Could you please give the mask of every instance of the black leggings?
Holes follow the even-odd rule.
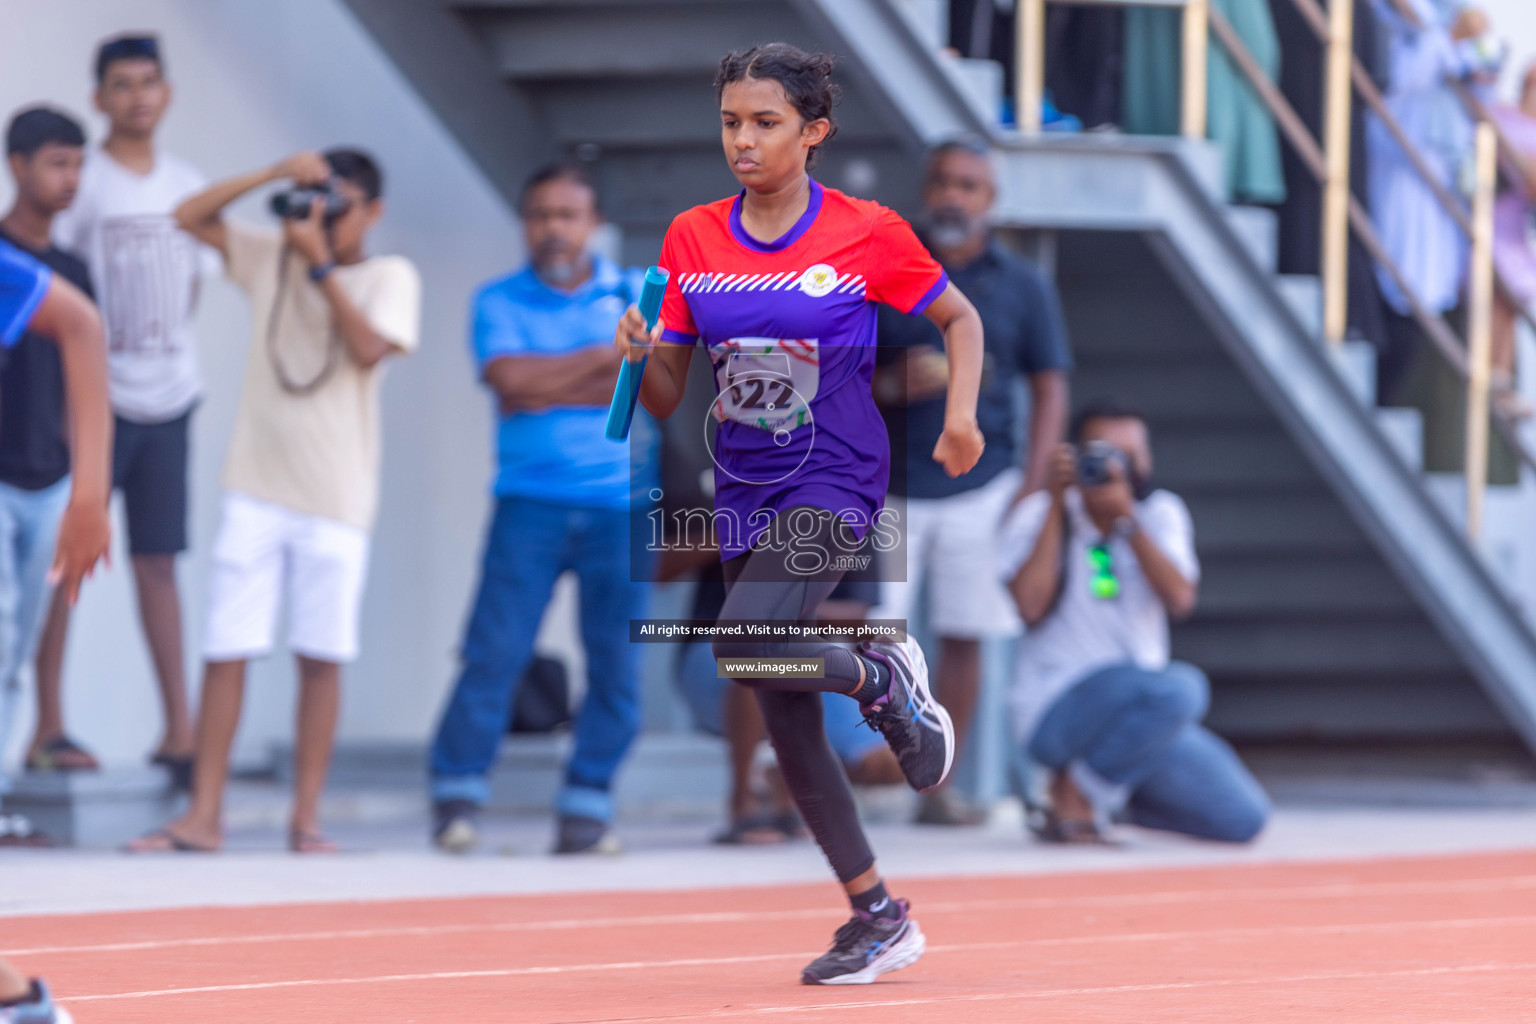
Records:
[[[838,646],[734,638],[713,643],[716,658],[823,657],[826,675],[822,678],[739,678],[734,681],[754,690],[786,784],[802,816],[840,881],[848,882],[872,868],[875,858],[862,828],[845,770],[825,738],[821,691],[849,693],[860,683],[865,668],[857,654]],[[844,571],[829,567],[803,572],[806,551],[819,549],[833,554],[855,550],[846,525],[831,519],[822,510],[799,507],[778,516],[753,550],[728,560],[723,567],[728,592],[719,620],[767,619],[805,624],[815,620],[816,610],[837,585]],[[802,510],[819,518],[821,528],[812,536]],[[785,536],[798,524],[792,546]]]

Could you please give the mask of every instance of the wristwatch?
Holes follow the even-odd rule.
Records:
[[[336,267],[336,261],[333,259],[313,266],[308,270],[308,274],[311,281],[317,284],[323,281],[326,276]]]
[[[1140,530],[1140,525],[1134,516],[1126,515],[1117,518],[1112,524],[1111,535],[1113,539],[1122,540],[1127,540]]]

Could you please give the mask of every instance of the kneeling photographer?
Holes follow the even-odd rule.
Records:
[[[220,804],[240,710],[246,661],[272,650],[282,603],[288,604],[286,637],[298,660],[300,681],[295,752],[295,793],[288,844],[297,853],[332,850],[318,829],[317,810],[337,721],[341,666],[358,655],[358,622],[380,481],[379,377],[383,361],[417,347],[421,285],[415,266],[401,256],[367,256],[366,238],[383,213],[381,169],[368,154],[339,148],[324,154],[300,153],[274,166],[221,182],[186,200],[174,213],[181,227],[222,254],[228,276],[250,298],[253,340],[225,471],[221,514],[208,585],[204,680],[200,705],[192,803],[187,815],[133,845],[137,850],[211,850],[221,844]],[[270,199],[271,228],[225,219],[225,207],[256,188],[281,180],[292,185]]]
[[[1015,727],[1030,759],[1051,771],[1050,807],[1031,817],[1031,827],[1044,841],[1100,842],[1114,820],[1221,841],[1245,842],[1261,831],[1270,810],[1266,795],[1227,744],[1200,724],[1209,703],[1208,681],[1197,667],[1170,660],[1169,619],[1188,617],[1196,605],[1199,576],[1191,519],[1184,501],[1169,491],[1151,489],[1152,455],[1146,422],[1137,412],[1121,404],[1102,402],[1083,409],[1053,463],[1048,489],[1026,497],[1010,512],[1002,529],[1003,576],[1029,630],[1020,644],[1012,691]]]

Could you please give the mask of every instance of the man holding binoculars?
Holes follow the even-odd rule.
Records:
[[[1245,842],[1260,832],[1268,816],[1268,798],[1227,744],[1200,724],[1208,705],[1208,682],[1198,667],[1170,660],[1169,618],[1184,619],[1195,610],[1199,575],[1189,511],[1178,495],[1151,487],[1152,458],[1146,421],[1130,407],[1104,401],[1082,410],[1052,464],[1048,487],[1023,499],[1005,520],[1001,541],[1003,577],[1029,629],[1020,644],[1013,688],[1014,726],[1031,760],[1051,770],[1050,806],[1034,816],[1030,826],[1042,840],[1058,842],[1102,842],[1112,820],[1217,840]]]
[[[198,719],[192,804],[186,816],[133,844],[135,850],[212,850],[221,844],[221,800],[240,711],[247,660],[271,651],[281,602],[288,600],[288,644],[297,657],[301,685],[295,752],[295,796],[288,844],[295,853],[325,852],[334,848],[318,831],[318,806],[338,717],[340,667],[358,654],[358,619],[377,499],[380,455],[379,374],[383,361],[417,347],[421,281],[412,263],[400,256],[366,256],[365,239],[383,212],[381,171],[370,155],[338,148],[323,154],[301,152],[274,166],[222,182],[185,201],[175,212],[181,228],[222,253],[229,278],[251,298],[253,343],[224,478],[225,492],[209,582],[206,667]],[[254,189],[283,179],[294,185],[270,202],[282,231],[256,228],[223,219],[224,207]]]

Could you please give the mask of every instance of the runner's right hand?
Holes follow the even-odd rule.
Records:
[[[663,327],[659,317],[656,324],[647,333],[644,318],[637,305],[631,305],[620,320],[616,330],[615,346],[623,357],[627,360],[635,362],[649,354],[651,348],[660,338]]]

